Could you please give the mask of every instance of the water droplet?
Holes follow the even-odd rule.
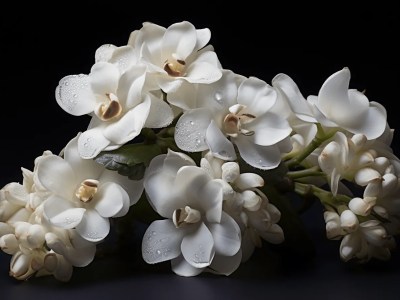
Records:
[[[194,126],[192,125],[194,125],[194,121],[190,121],[190,123],[189,121],[190,125]]]
[[[155,231],[152,231],[151,233],[154,237],[157,233]]]
[[[69,82],[67,81],[63,83],[65,84],[63,85],[68,86],[69,84]]]
[[[196,143],[198,146],[201,142],[201,140],[200,139],[196,139]]]
[[[159,250],[156,250],[156,254],[159,255],[161,255],[162,251],[161,253],[161,250],[157,249]]]
[[[220,102],[222,99],[222,94],[220,92],[216,92],[214,98],[215,96],[215,100],[218,102]]]

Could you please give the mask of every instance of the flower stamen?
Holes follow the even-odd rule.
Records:
[[[186,63],[184,60],[173,57],[172,59],[167,59],[164,63],[164,69],[170,76],[175,77],[183,76],[186,64]]]
[[[92,200],[97,191],[98,187],[99,181],[92,179],[87,179],[82,182],[77,190],[75,195],[83,202],[86,203]]]
[[[108,102],[101,104],[101,105],[98,112],[99,117],[104,121],[108,121],[112,119],[116,118],[121,114],[122,110],[122,108],[118,100],[117,96],[111,93],[107,94],[106,95],[109,100]]]
[[[185,206],[185,208],[176,209],[173,214],[172,220],[177,229],[178,228],[179,228],[186,224],[191,224],[196,223],[201,220],[201,215],[199,211],[188,206]]]
[[[242,124],[247,124],[251,122],[257,117],[253,115],[248,113],[241,113],[246,107],[243,105],[235,105],[229,108],[230,113],[226,115],[223,122],[224,130],[227,135],[232,137],[236,137],[239,133],[246,136],[250,136],[254,134],[254,131],[252,131],[242,128]]]

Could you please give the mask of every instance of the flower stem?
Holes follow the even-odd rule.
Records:
[[[305,177],[314,176],[325,176],[325,173],[321,172],[318,166],[315,166],[307,169],[296,171],[291,171],[287,172],[287,176],[292,179],[297,179]]]

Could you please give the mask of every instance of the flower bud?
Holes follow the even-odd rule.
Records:
[[[371,209],[372,209],[376,202],[376,197],[369,197],[361,198],[357,197],[352,199],[349,203],[349,207],[351,211],[358,215],[362,216],[366,216],[370,214]]]
[[[260,208],[262,201],[260,196],[258,196],[255,192],[248,190],[246,190],[239,194],[239,196],[243,201],[243,207],[250,211],[256,211]]]
[[[12,258],[10,264],[10,276],[11,276],[19,280],[23,280],[27,279],[34,274],[35,271],[30,267],[31,261],[31,257],[22,253],[23,252],[17,252]]]
[[[0,237],[0,248],[6,253],[12,255],[16,253],[19,249],[19,244],[17,239],[15,235],[11,233],[10,234],[6,234]]]
[[[222,179],[226,181],[227,182],[233,182],[237,179],[240,174],[240,169],[238,163],[234,162],[226,162],[221,166],[222,172]]]
[[[348,233],[354,232],[358,227],[359,223],[357,218],[355,214],[350,210],[346,210],[341,213],[340,218],[341,226],[344,231]]]

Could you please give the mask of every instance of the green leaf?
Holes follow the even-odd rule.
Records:
[[[98,163],[104,165],[108,169],[114,171],[133,180],[139,180],[143,178],[145,170],[149,165],[151,160],[156,156],[163,153],[161,147],[157,144],[148,144],[138,143],[136,144],[128,144],[112,151],[103,151],[96,157],[93,159]]]

